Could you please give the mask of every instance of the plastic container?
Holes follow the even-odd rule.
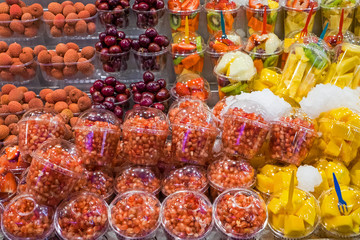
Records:
[[[190,42],[186,44],[186,37],[184,32],[180,32],[173,35],[172,48],[171,52],[172,56],[175,74],[178,75],[189,72],[198,73],[198,74],[202,72],[204,63],[204,53],[206,49],[206,44],[201,36],[194,32],[190,32],[188,40]]]
[[[333,7],[325,6],[324,3],[320,4],[321,8],[322,22],[323,28],[325,27],[327,23],[329,23],[328,28],[328,30],[338,30],[342,11],[344,8],[344,17],[342,31],[344,33],[349,30],[351,30],[353,20],[355,13],[355,11],[357,4],[356,2],[342,0],[338,2],[340,3],[339,7]],[[340,6],[343,2],[347,2],[345,7]]]
[[[170,47],[166,47],[166,48],[158,52],[142,52],[133,50],[135,61],[139,70],[144,71],[163,71],[166,65],[169,48]]]
[[[163,201],[161,209],[161,220],[167,239],[189,239],[193,240],[198,239],[205,239],[210,233],[213,227],[212,210],[212,205],[208,198],[203,194],[191,191],[180,191],[170,195]],[[197,221],[193,222],[195,218]]]
[[[90,169],[100,166],[101,167],[111,168],[113,160],[116,156],[116,150],[121,133],[120,124],[120,120],[112,112],[101,109],[89,109],[80,115],[78,120],[73,128],[75,135],[75,144],[84,160],[85,166]]]
[[[206,165],[210,159],[216,138],[219,132],[213,119],[211,111],[201,108],[188,107],[179,111],[176,115],[172,124],[172,153],[175,162],[199,165]]]
[[[231,31],[236,29],[237,15],[239,11],[240,7],[240,4],[236,2],[231,0],[227,0],[222,2],[220,2],[213,0],[206,0],[204,6],[203,6],[206,12],[207,26],[208,31],[210,35],[214,35],[216,33],[221,30],[221,10],[223,13],[225,24],[225,31]]]
[[[201,6],[200,5],[197,9],[191,10],[181,10],[179,11],[174,9],[170,9],[170,4],[168,0],[168,9],[170,21],[170,25],[172,32],[173,33],[180,32],[184,32],[185,30],[185,25],[186,17],[188,17],[188,21],[189,29],[190,32],[194,32],[198,31],[199,23],[199,18],[201,10]]]
[[[18,123],[19,129],[19,133],[18,138],[20,151],[23,157],[27,160],[29,155],[34,151],[44,142],[48,139],[63,138],[65,135],[66,128],[64,119],[59,115],[56,114],[53,110],[42,108],[32,109],[26,112]]]
[[[163,181],[162,193],[166,196],[179,191],[186,190],[194,191],[199,192],[204,194],[208,188],[208,181],[206,175],[206,171],[202,168],[194,166],[185,166],[185,167],[172,171]]]
[[[314,196],[305,191],[295,188],[292,200],[292,209],[287,206],[289,190],[284,190],[272,196],[268,202],[269,226],[274,236],[283,239],[309,239],[311,234],[316,230],[320,220],[320,210],[318,202]]]
[[[105,27],[109,25],[113,25],[119,28],[127,28],[129,24],[129,19],[130,7],[124,9],[118,10],[120,9],[112,10],[99,10],[98,8],[98,12],[100,23]]]
[[[255,185],[256,177],[256,172],[254,168],[247,162],[243,161],[237,161],[231,160],[227,158],[224,158],[211,163],[209,167],[208,166],[207,174],[209,181],[210,187],[211,185],[210,192],[213,199],[214,199],[220,194],[225,191],[229,189],[236,188],[250,188]]]
[[[177,99],[181,97],[185,97],[194,99],[198,99],[202,101],[206,101],[210,96],[211,93],[210,86],[207,80],[200,75],[195,73],[189,73],[185,74],[181,74],[181,75],[177,77],[175,86],[169,91],[174,99]]]
[[[210,111],[210,108],[204,102],[197,99],[183,98],[178,98],[178,99],[174,101],[172,105],[170,107],[168,113],[168,118],[171,124],[172,123],[173,123],[175,119],[176,114],[181,110],[189,107],[194,108],[203,108],[209,111]]]
[[[21,156],[19,148],[19,146],[15,145],[9,145],[4,147],[1,151],[0,156],[0,167],[4,167],[14,173],[15,175],[19,175],[28,168],[30,164],[24,160]]]
[[[0,203],[4,203],[4,206],[16,195],[17,191],[17,187],[19,183],[19,182],[18,178],[14,175],[14,173],[10,171],[5,168],[0,168]]]
[[[33,40],[41,37],[43,31],[41,19],[43,17],[32,18],[34,19],[25,20],[17,19],[8,20],[4,21],[4,20],[0,21],[0,26],[3,26],[0,36],[2,38],[5,40],[12,39],[20,41],[24,41]],[[11,27],[10,26],[13,20],[16,20],[17,24]],[[18,32],[13,32],[15,31],[11,30],[16,28]],[[7,13],[6,9],[4,13],[8,14]],[[27,6],[28,7],[31,5]],[[22,11],[21,14],[22,16]]]
[[[239,158],[249,160],[253,158],[260,150],[270,129],[270,125],[264,118],[266,114],[266,111],[263,106],[255,102],[248,100],[239,101],[229,106],[228,110],[223,117],[223,129],[222,140],[224,152],[229,158]]]
[[[59,202],[69,195],[72,192],[75,185],[79,179],[83,177],[84,169],[82,165],[83,164],[80,153],[76,150],[75,145],[67,141],[60,139],[51,139],[42,144],[36,151],[31,154],[33,158],[26,181],[26,192],[35,196],[38,203],[45,204],[51,206],[57,206]]]
[[[4,234],[6,238],[10,239],[27,240],[41,240],[46,239],[50,236],[54,229],[53,221],[54,217],[54,212],[53,208],[39,204],[31,195],[23,194],[25,195],[20,195],[13,199],[6,207],[4,211],[1,223],[1,227]]]
[[[224,237],[237,240],[240,239],[252,239],[259,235],[264,228],[266,227],[268,219],[266,204],[262,198],[255,191],[243,188],[238,188],[236,189],[231,189],[224,192],[215,199],[213,210],[213,217],[217,228]],[[232,220],[236,217],[237,221]]]
[[[149,167],[141,167],[131,166],[123,169],[115,179],[115,190],[119,195],[125,192],[134,190],[150,192],[151,194],[156,195],[160,192],[161,186],[161,179],[159,175],[156,170]]]
[[[139,28],[147,29],[148,28],[157,27],[159,24],[161,27],[161,24],[160,24],[164,15],[165,15],[166,10],[165,6],[164,8],[153,10],[145,11],[135,10],[133,7],[132,9],[136,15],[136,26]]]
[[[304,161],[308,154],[317,136],[317,133],[314,126],[314,121],[299,109],[295,109],[294,111],[286,116],[282,117],[279,121],[273,122],[271,126],[271,130],[269,146],[270,157],[281,162],[286,163],[294,164],[298,166]]]
[[[100,239],[106,232],[108,228],[108,205],[104,200],[97,195],[86,192],[74,195],[67,200],[63,201],[57,208],[55,215],[55,229],[60,238],[65,240],[74,239]]]
[[[121,72],[126,71],[128,67],[127,63],[129,59],[130,55],[130,51],[119,53],[114,54],[101,52],[96,51],[96,55],[98,59],[98,64],[102,67],[103,71],[107,72],[108,73]]]
[[[35,79],[36,76],[37,64],[35,60],[31,60],[31,61],[24,64],[16,65],[15,64],[11,65],[1,65],[0,68],[0,80],[1,84],[5,84],[8,83],[20,85],[29,83],[30,82]]]
[[[252,35],[255,32],[261,32],[263,27],[263,22],[264,10],[263,8],[257,9],[253,8],[246,4],[245,8],[246,12],[247,26],[247,30],[248,36]],[[281,7],[276,1],[272,1],[272,3],[277,3],[273,6],[269,4],[269,5],[266,12],[267,17],[267,21],[266,28],[267,32],[274,32],[276,27],[277,19],[281,9]]]
[[[164,148],[166,139],[169,134],[169,127],[168,120],[165,114],[158,109],[143,107],[138,107],[127,112],[122,129],[123,131],[124,152],[129,162],[142,165],[156,165],[161,155]]]

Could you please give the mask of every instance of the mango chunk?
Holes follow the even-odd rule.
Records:
[[[354,232],[353,231],[353,221],[351,216],[336,216],[338,217],[334,217],[326,219],[324,221],[328,230],[334,229],[339,232],[344,233]]]
[[[274,185],[274,193],[279,192],[287,187],[290,183],[291,178],[291,174],[286,172],[279,172],[275,174],[273,180],[274,178],[274,183],[277,183],[275,184]]]
[[[360,225],[360,208],[356,210],[350,214],[350,215],[355,223]]]
[[[314,226],[316,218],[316,205],[314,199],[315,198],[308,198],[305,202],[296,213],[295,215],[301,218],[310,225],[313,226]]]
[[[305,231],[305,225],[303,219],[294,215],[287,215],[286,217],[285,215],[284,230],[284,234],[287,236],[297,236],[302,235]]]
[[[279,198],[273,198],[268,205],[268,207],[269,211],[270,211],[274,214],[278,214],[281,210],[283,206]]]
[[[278,214],[276,215],[272,215],[272,225],[275,229],[280,230],[282,230],[284,227],[285,215],[283,214]]]
[[[326,195],[328,196],[325,196],[321,204],[321,213],[323,217],[334,217],[339,216],[341,215],[338,209],[337,202],[337,198],[331,195]]]
[[[324,152],[329,155],[337,157],[338,156],[339,156],[341,149],[335,142],[331,140],[328,144]]]
[[[269,193],[274,191],[274,179],[270,177],[268,177],[262,174],[258,174],[257,177],[257,187],[263,192]]]
[[[332,127],[332,129],[331,133],[333,137],[338,137],[342,139],[344,139],[348,141],[353,141],[354,139],[354,135],[353,135],[349,126],[349,125],[346,124],[341,122],[335,122]]]

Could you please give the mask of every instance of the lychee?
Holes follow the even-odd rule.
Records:
[[[24,52],[20,54],[19,58],[22,63],[24,63],[24,64],[29,62],[33,60],[33,55],[30,53],[24,53]]]
[[[51,58],[52,58],[51,54],[46,50],[42,50],[38,55],[38,60],[40,63],[47,64],[51,62]]]
[[[72,26],[73,26],[77,23],[78,15],[75,13],[70,13],[66,16],[65,20],[66,18],[66,23]]]
[[[19,120],[19,119],[16,115],[12,114],[11,114],[6,117],[4,122],[7,126],[13,123],[17,123]]]
[[[10,44],[8,49],[10,56],[12,56],[14,58],[18,58],[21,52],[22,52],[22,48],[21,45],[15,42],[15,43]]]
[[[65,54],[64,57],[64,61],[66,65],[71,65],[78,61],[79,57],[77,51],[73,49],[69,49]]]
[[[21,18],[22,23],[25,27],[29,27],[33,25],[32,16],[30,13],[24,13]]]
[[[10,6],[10,10],[9,11],[11,20],[12,19],[20,19],[22,15],[22,10],[20,6],[16,4],[14,4]]]
[[[24,97],[24,92],[20,89],[16,88],[11,90],[8,96],[9,101],[14,101],[21,102]]]
[[[69,43],[66,43],[66,45],[68,48],[69,49],[74,49],[77,53],[79,50],[79,46],[75,43],[71,42],[67,42]]]
[[[75,126],[78,119],[78,117],[74,117],[70,119],[70,124],[73,128]]]
[[[77,73],[77,69],[76,65],[68,65],[70,66],[65,66],[63,70],[63,73],[65,77],[69,77],[73,76]]]
[[[65,19],[64,15],[59,13],[60,14],[57,14],[54,18],[53,22],[56,27],[60,29],[62,29],[64,27],[65,23]]]
[[[87,26],[88,30],[88,34],[91,35],[95,33],[96,31],[96,24],[94,22],[90,22],[86,25],[89,25]]]
[[[62,13],[63,8],[60,3],[54,2],[52,2],[48,4],[48,10],[55,15],[60,14],[58,13]],[[44,15],[45,17],[45,14]]]
[[[25,30],[24,35],[27,37],[35,37],[37,35],[38,31],[38,27],[33,25],[34,26],[26,27]]]
[[[28,47],[24,47],[22,50],[22,53],[26,53],[32,55],[30,56],[34,56],[34,50],[32,48]]]
[[[9,5],[5,2],[1,2],[3,3],[0,3],[0,13],[9,13],[9,9],[10,9]]]
[[[22,21],[15,19],[11,21],[10,24],[10,29],[15,32],[21,34],[23,34],[25,30],[25,28],[23,24],[22,25]]]
[[[73,2],[68,0],[69,1],[65,1],[61,3],[61,4],[63,8],[68,5],[74,6],[73,5],[75,4]]]
[[[17,113],[22,111],[23,109],[22,110],[22,106],[19,102],[15,101],[10,101],[8,105],[9,109],[9,112],[12,113]]]
[[[64,68],[64,62],[63,57],[56,55],[57,56],[53,56],[52,59],[52,63],[53,67],[58,69],[61,70]]]
[[[51,35],[54,37],[60,37],[62,36],[62,32],[61,29],[57,28],[59,27],[53,26],[52,26],[50,30]]]
[[[74,36],[75,34],[75,27],[68,24],[65,24],[64,29],[64,34],[68,36]]]
[[[13,62],[12,58],[7,54],[5,53],[0,53],[0,65],[3,66],[8,66],[12,64]]]
[[[6,0],[6,3],[10,5],[15,4],[20,4],[20,1],[18,0]]]
[[[69,109],[67,108],[61,111],[61,115],[67,123],[68,123],[73,116],[74,116],[72,111]]]
[[[43,100],[45,100],[46,95],[51,93],[54,91],[52,89],[44,88],[46,89],[42,89],[39,94],[40,98]]]
[[[51,70],[51,76],[52,76],[58,80],[62,80],[63,78],[63,74],[61,70],[54,68]]]
[[[3,37],[7,38],[12,36],[13,33],[10,29],[10,28],[2,26],[0,26],[0,36]]]
[[[91,46],[88,46],[84,47],[81,51],[82,56],[87,59],[91,59],[94,55],[95,53],[95,49]]]
[[[9,94],[11,90],[15,89],[16,87],[15,85],[11,84],[6,84],[2,86],[1,89],[2,94]]]
[[[63,89],[59,89],[55,90],[52,94],[52,98],[54,102],[64,101],[65,102],[67,98],[67,94],[65,90]]]
[[[82,96],[84,97],[80,97],[78,102],[78,106],[81,111],[84,111],[90,108],[92,104],[91,99],[87,96]]]
[[[0,25],[8,26],[10,19],[10,15],[6,13],[1,13],[0,16],[0,21],[3,22],[5,22]]]
[[[97,12],[97,10],[94,4],[89,3],[89,5],[88,3],[85,7],[85,11],[86,9],[90,14],[90,16],[94,16]]]
[[[74,103],[73,103],[69,105],[69,109],[74,113],[79,113],[80,111],[78,104]]]
[[[20,75],[24,73],[26,70],[26,69],[23,63],[19,61],[14,61],[14,62],[11,66],[9,70],[12,73],[16,75]]]
[[[6,52],[8,49],[8,44],[4,41],[0,41],[0,52]]]
[[[39,108],[43,107],[43,101],[40,100],[42,99],[34,98],[30,100],[29,103],[29,108]]]
[[[36,93],[32,91],[28,91],[24,93],[24,102],[29,103],[31,99],[32,100],[34,98],[36,98]]]
[[[43,17],[46,23],[50,24],[48,25],[52,24],[51,25],[53,24],[53,19],[54,21],[55,16],[52,12],[46,11],[48,12],[44,12]]]
[[[84,34],[87,33],[87,24],[84,20],[80,20],[76,23],[75,28],[76,33],[80,34]]]
[[[47,50],[47,48],[43,45],[38,45],[37,46],[36,45],[34,49],[34,53],[36,56],[43,50]]]
[[[78,61],[77,66],[78,70],[84,74],[85,74],[90,71],[91,71],[91,68],[92,64],[85,58],[80,58]]]
[[[78,13],[78,17],[82,19],[85,19],[90,17],[90,13],[86,10],[83,10]]]
[[[44,107],[47,108],[53,109],[54,108],[54,104],[52,103],[50,103],[46,102]]]
[[[10,136],[17,135],[19,134],[19,127],[17,123],[11,123],[10,125],[9,123],[9,127],[8,125],[11,134],[13,134]]]
[[[63,9],[63,14],[65,17],[69,14],[72,13],[76,13],[76,10],[74,6],[70,5],[66,5]]]
[[[8,126],[4,125],[0,125],[0,140],[4,140],[5,138],[9,136],[10,131]]]
[[[81,12],[82,11],[85,9],[85,5],[81,2],[76,2],[74,5],[75,8],[77,13]]]
[[[80,97],[81,98],[83,96],[83,92],[81,90],[77,89],[74,89],[70,91],[69,96],[71,100],[73,103],[77,103]]]
[[[61,113],[63,110],[68,108],[68,107],[67,103],[63,101],[58,101],[60,102],[56,102],[54,108],[55,111],[59,113]]]
[[[29,6],[29,10],[31,14],[32,15],[36,18],[38,18],[42,16],[43,14],[43,8],[39,3],[35,3]]]

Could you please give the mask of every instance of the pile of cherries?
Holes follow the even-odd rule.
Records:
[[[129,9],[130,5],[129,0],[96,0],[95,4],[98,10],[100,10],[99,13],[100,20],[102,24],[107,25],[112,25],[116,26],[120,28],[124,28],[128,26],[129,24],[128,16],[129,14]]]
[[[137,16],[137,25],[139,28],[143,28],[154,27],[158,24],[159,19],[164,15],[165,9],[165,4],[163,0],[135,0],[135,2],[132,8],[136,12]],[[158,10],[162,10],[163,11],[158,11]]]

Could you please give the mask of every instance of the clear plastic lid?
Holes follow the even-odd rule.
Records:
[[[320,7],[317,0],[309,0],[311,1],[304,3],[306,4],[302,6],[300,5],[296,5],[299,4],[295,1],[291,0],[282,0],[284,1],[279,1],[286,11],[293,10],[291,11],[306,12],[308,13],[313,6],[313,17],[315,17],[315,11],[317,11]]]
[[[114,113],[104,109],[97,109],[91,108],[80,115],[78,119],[74,128],[72,129],[81,129],[83,128],[88,129],[93,129],[93,127],[96,131],[98,129],[107,130],[119,130],[119,129],[121,122],[116,116]]]
[[[223,158],[212,163],[210,165],[207,173],[210,185],[220,192],[232,188],[239,188],[241,187],[248,188],[252,187],[255,183],[256,179],[256,171],[248,162],[244,161],[235,161],[227,158]]]
[[[210,86],[207,80],[200,75],[195,73],[184,73],[186,74],[182,74],[177,77],[175,86],[170,91],[172,95],[176,99],[180,98],[181,97],[188,97],[194,99],[198,99],[204,101],[206,101],[209,97],[211,93]]]
[[[309,130],[314,130],[315,128],[315,120],[311,118],[300,108],[293,108],[291,112],[288,113],[284,116],[280,118],[280,122],[284,124],[286,124],[300,126]]]
[[[210,200],[204,195],[200,193],[192,191],[179,191],[168,196],[163,202],[161,209],[161,218],[162,224],[166,232],[174,239],[184,239],[188,240],[203,239],[210,234],[213,227],[212,208]],[[196,219],[196,224],[194,224],[194,219]]]
[[[240,100],[235,102],[230,105],[227,111],[224,115],[225,118],[229,117],[232,118],[236,118],[240,117],[259,122],[264,123],[266,123],[266,119],[269,114],[268,113],[264,106],[259,103],[256,102],[251,100]]]
[[[0,156],[0,167],[5,167],[5,168],[10,170],[16,174],[19,174],[29,167],[29,163],[24,160],[21,156],[20,151],[18,145],[9,145],[4,147],[1,151]]]
[[[194,107],[188,107],[184,109],[182,109],[175,115],[173,125],[176,124],[184,126],[197,127],[212,128],[215,130],[216,126],[214,118],[212,112],[209,110],[204,108]]]
[[[115,191],[118,193],[122,193],[131,190],[147,191],[155,195],[160,192],[161,186],[161,181],[160,174],[155,170],[150,167],[145,167],[129,166],[131,167],[124,168],[117,177],[115,181]]]
[[[190,32],[188,38],[189,43],[186,43],[185,38],[186,40],[186,37],[185,32],[178,32],[173,35],[171,46],[172,46],[172,53],[175,54],[179,55],[183,54],[186,55],[194,53],[202,54],[205,50],[206,49],[206,45],[203,39],[200,35],[195,32]]]
[[[181,109],[185,109],[189,107],[196,108],[203,108],[209,111],[210,111],[210,109],[208,105],[202,101],[198,100],[199,99],[185,98],[179,98],[173,102],[169,109],[168,114],[168,118],[171,124],[173,122],[176,115]]]
[[[262,198],[253,190],[242,188],[231,189],[224,192],[215,199],[213,217],[217,227],[221,232],[229,237],[237,239],[252,239],[266,227],[268,218],[266,204]],[[236,218],[237,220],[236,224],[233,224],[233,219]]]
[[[77,150],[74,144],[62,139],[49,139],[42,144],[35,152],[31,153],[31,156],[35,159],[41,162],[48,167],[52,168],[53,170],[61,172],[70,176],[77,177],[81,177],[84,171],[83,164],[80,153]]]
[[[116,197],[112,202],[109,209],[110,223],[111,228],[119,235],[123,238],[128,239],[147,239],[153,235],[154,235],[160,224],[160,210],[161,204],[155,196],[147,192],[141,191],[128,191]]]
[[[243,41],[241,37],[237,32],[233,31],[226,32],[227,38],[222,38],[222,31],[218,31],[216,34],[211,36],[208,41],[208,45],[207,52],[211,54],[219,54],[219,56],[224,53],[233,51],[241,49],[243,46]]]
[[[39,240],[46,239],[53,232],[54,228],[53,222],[54,216],[54,212],[53,208],[46,206],[38,204],[32,196],[27,194],[23,194],[16,197],[8,204],[4,210],[2,219],[1,220],[1,226],[4,234],[8,239],[21,240]]]
[[[157,131],[167,133],[169,126],[167,116],[160,110],[154,108],[142,107],[137,107],[127,112],[124,120],[123,129],[135,131],[148,131],[152,132],[153,129]]]
[[[162,193],[166,196],[178,191],[184,190],[188,190],[195,191],[203,193],[208,189],[208,182],[205,169],[195,166],[185,166],[185,167],[172,171],[163,181]]]
[[[53,110],[49,108],[35,108],[27,111],[20,120],[19,123],[24,122],[30,120],[37,120],[41,121],[45,120],[53,122],[59,124],[65,124],[65,122],[63,118]]]
[[[222,3],[221,1],[215,0],[206,0],[204,6],[205,10],[207,11],[211,10],[212,11],[221,12],[219,11],[230,12],[237,11],[240,7],[241,6],[238,1],[234,1],[230,0],[225,2],[227,3]]]
[[[329,48],[325,42],[326,41],[320,41],[316,43],[314,39],[310,37],[303,40],[303,43],[297,43],[293,44],[290,48],[290,53],[292,53],[300,56],[301,55],[305,55],[303,56],[307,59],[304,60],[309,59],[308,63],[312,66],[317,69],[322,69],[327,66],[330,62],[329,55],[330,51]]]
[[[104,200],[97,195],[86,192],[74,195],[69,199],[62,202],[57,208],[55,215],[55,228],[58,235],[63,239],[98,239],[105,234],[108,228],[108,205]]]

